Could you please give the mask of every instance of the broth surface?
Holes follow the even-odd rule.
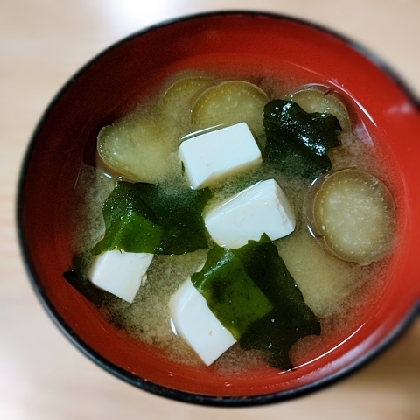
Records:
[[[208,209],[257,181],[273,177],[283,189],[295,212],[297,223],[295,231],[290,235],[275,241],[279,253],[303,294],[306,302],[321,322],[321,336],[307,336],[292,347],[291,356],[294,365],[299,366],[319,357],[335,343],[348,336],[359,326],[365,309],[374,299],[379,299],[381,288],[385,287],[385,278],[389,257],[385,257],[381,261],[364,266],[340,260],[323,249],[310,234],[304,214],[305,198],[312,180],[284,174],[264,165],[243,174],[235,176],[211,188],[215,196],[208,205]],[[192,253],[177,256],[155,255],[147,273],[147,282],[139,290],[133,304],[111,297],[100,308],[109,321],[138,339],[165,350],[170,359],[193,366],[199,366],[203,364],[194,352],[176,333],[171,322],[168,301],[185,279],[200,268],[206,259],[207,250],[199,250]],[[75,253],[80,253],[92,248],[104,232],[101,205],[112,189],[119,177],[98,159],[96,167],[85,165],[81,168],[77,186],[78,198],[75,204]],[[328,153],[333,165],[333,170],[352,167],[372,173],[385,181],[389,179],[387,162],[383,161],[367,131],[359,120],[354,119],[353,131],[361,136],[342,136],[341,146]],[[246,369],[260,366],[263,362],[261,355],[255,351],[243,351],[237,343],[220,357],[211,367],[223,373],[239,374]],[[288,97],[296,88],[296,83],[285,84],[268,78],[247,78],[248,81],[255,83],[265,91],[271,99]],[[195,127],[190,121],[170,115],[159,114],[162,124],[172,130],[164,135],[176,139],[194,131]],[[163,188],[173,188],[183,182],[177,163],[178,155],[174,151],[168,163],[170,167],[169,174],[162,183]],[[140,106],[130,118],[151,119],[156,111],[160,93]],[[260,146],[264,144],[264,133],[255,133]],[[216,81],[220,79],[215,76],[209,76]],[[184,73],[176,77],[186,77]]]

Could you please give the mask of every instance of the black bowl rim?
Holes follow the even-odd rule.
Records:
[[[84,64],[78,71],[74,73],[55,95],[44,111],[32,135],[24,156],[19,175],[17,193],[16,213],[17,231],[20,251],[26,271],[34,291],[44,309],[57,327],[78,350],[97,365],[124,382],[157,396],[161,396],[174,401],[214,407],[240,407],[265,405],[278,402],[291,400],[314,392],[330,386],[356,372],[382,353],[402,335],[420,314],[420,297],[411,309],[394,329],[374,348],[349,365],[337,372],[325,378],[300,387],[275,393],[251,396],[213,396],[188,393],[158,385],[128,372],[105,359],[92,348],[84,343],[64,320],[49,300],[38,280],[35,266],[31,259],[30,252],[25,241],[25,226],[23,218],[23,192],[25,188],[25,176],[38,135],[52,110],[63,95],[77,79],[91,64],[110,52],[115,48],[129,40],[166,26],[190,20],[234,15],[252,17],[263,17],[290,21],[313,28],[321,32],[331,35],[349,46],[390,77],[413,105],[416,111],[420,112],[420,103],[406,83],[383,61],[374,54],[356,42],[335,31],[305,19],[290,16],[280,13],[237,9],[239,10],[205,11],[169,19],[134,32],[107,47]]]

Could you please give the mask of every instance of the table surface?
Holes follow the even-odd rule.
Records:
[[[54,94],[72,74],[97,52],[134,31],[169,18],[206,10],[239,9],[265,10],[301,17],[331,28],[359,42],[390,64],[420,98],[420,1],[416,0],[286,1],[272,0],[154,0],[150,2],[131,0],[79,0],[65,1],[43,0],[0,0],[0,177],[4,180],[0,185],[0,254],[0,420],[111,419],[124,419],[139,416],[144,419],[174,418],[207,420],[217,415],[219,420],[238,418],[251,419],[305,418],[318,419],[420,420],[420,320],[416,321],[402,338],[382,356],[360,372],[343,382],[319,393],[290,402],[249,409],[217,409],[192,406],[163,399],[133,388],[109,375],[82,356],[61,334],[44,312],[30,287],[18,250],[15,223],[15,202],[18,173],[23,154],[35,124]]]

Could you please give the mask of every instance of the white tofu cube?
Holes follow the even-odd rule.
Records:
[[[283,191],[274,179],[270,179],[258,183],[244,190],[210,211],[205,217],[205,225],[213,240],[220,246],[236,249],[246,245],[249,240],[258,241],[264,233],[268,235],[272,241],[292,233],[295,228],[296,222],[292,208]]]
[[[182,142],[179,148],[179,156],[184,165],[186,174],[192,188],[197,189],[205,187],[228,174],[255,166],[262,163],[262,155],[250,130],[246,123],[239,123],[228,127],[211,131],[203,134],[192,137]]]
[[[139,288],[146,280],[146,273],[152,261],[153,254],[145,253],[131,253],[118,250],[111,250],[103,253],[96,257],[94,262],[89,270],[88,277],[90,281],[98,287],[115,295],[131,303],[134,299]]]
[[[220,322],[214,315],[212,311],[208,308],[206,300],[195,288],[192,283],[191,279],[187,279],[173,296],[170,303],[172,320],[176,333],[183,337],[208,367],[236,342],[233,336]]]

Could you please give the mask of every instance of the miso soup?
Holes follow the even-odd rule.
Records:
[[[379,297],[396,240],[397,204],[392,194],[392,171],[357,115],[357,106],[352,99],[329,84],[286,82],[270,77],[254,77],[190,71],[181,73],[166,81],[151,97],[98,133],[95,166],[83,165],[76,188],[74,260],[72,269],[64,273],[65,278],[100,309],[110,322],[133,337],[164,350],[168,357],[178,362],[234,374],[253,367],[267,364],[278,370],[294,369],[330,351],[331,343],[349,336],[359,324],[365,308]],[[205,330],[209,317],[215,316],[223,337],[215,344],[223,349],[207,358],[194,345],[193,326],[185,325],[194,315]],[[185,282],[190,281],[189,292],[206,299],[208,315],[196,307],[189,318],[178,318],[184,295],[173,305]],[[118,259],[125,254],[151,255],[148,259],[133,260],[136,286],[124,286],[120,274],[132,263]],[[190,152],[182,154],[180,146],[187,142],[201,142]],[[244,135],[251,143],[234,143]],[[230,241],[230,235],[246,239],[242,242]],[[251,195],[257,185],[260,191]]]

